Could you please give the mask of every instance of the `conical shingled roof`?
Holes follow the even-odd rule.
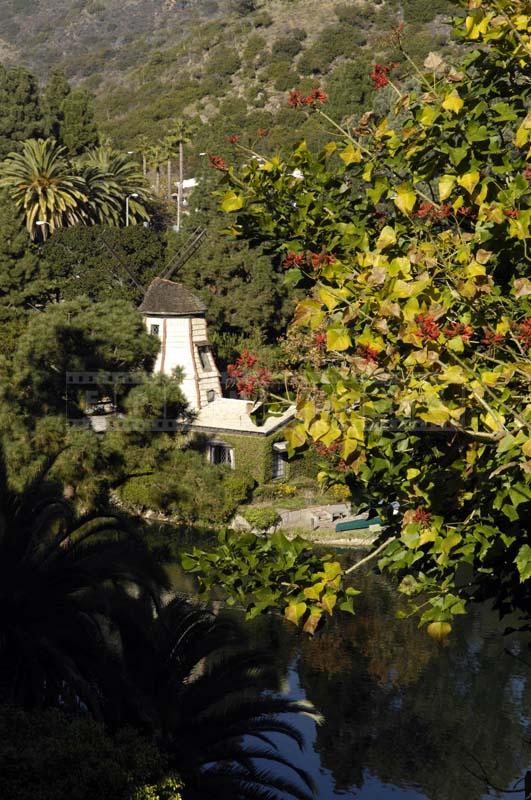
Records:
[[[206,311],[206,306],[200,299],[195,296],[184,285],[160,278],[155,278],[149,286],[139,309],[143,314],[150,314],[168,316],[186,316],[202,314]]]

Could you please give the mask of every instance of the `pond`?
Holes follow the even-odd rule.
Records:
[[[308,743],[305,752],[279,734],[278,743],[284,755],[313,775],[320,800],[351,797],[360,800],[484,800],[495,797],[524,798],[523,775],[531,766],[531,660],[528,637],[524,634],[502,635],[504,626],[487,607],[475,607],[466,618],[458,618],[451,636],[444,645],[429,638],[413,619],[397,620],[395,614],[404,603],[387,579],[369,572],[356,580],[363,593],[358,599],[356,616],[338,615],[311,639],[277,617],[266,617],[246,624],[252,643],[273,653],[293,697],[309,699],[325,717],[325,723],[318,727],[309,718],[296,716],[291,720],[305,733]],[[183,587],[177,566],[172,569],[176,584]],[[507,795],[488,786],[518,791]]]

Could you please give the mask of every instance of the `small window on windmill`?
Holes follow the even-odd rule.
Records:
[[[151,324],[150,329],[150,333],[155,336],[159,336],[160,328],[159,324]]]
[[[197,347],[200,362],[203,371],[207,372],[212,370],[212,367],[210,355],[210,347],[206,345],[202,345]]]
[[[207,402],[210,403],[214,401],[216,396],[215,390],[211,389],[207,391]]]

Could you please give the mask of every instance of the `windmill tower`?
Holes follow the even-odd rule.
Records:
[[[161,346],[155,365],[155,371],[171,375],[176,366],[184,369],[182,389],[192,409],[198,410],[222,396],[220,377],[208,339],[204,304],[183,285],[164,278],[157,277],[151,283],[139,308],[143,315],[148,332],[160,339]]]

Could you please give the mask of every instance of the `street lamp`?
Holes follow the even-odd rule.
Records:
[[[140,195],[137,193],[132,193],[126,197],[126,227],[130,226],[129,225],[129,199],[132,198],[136,198]]]

